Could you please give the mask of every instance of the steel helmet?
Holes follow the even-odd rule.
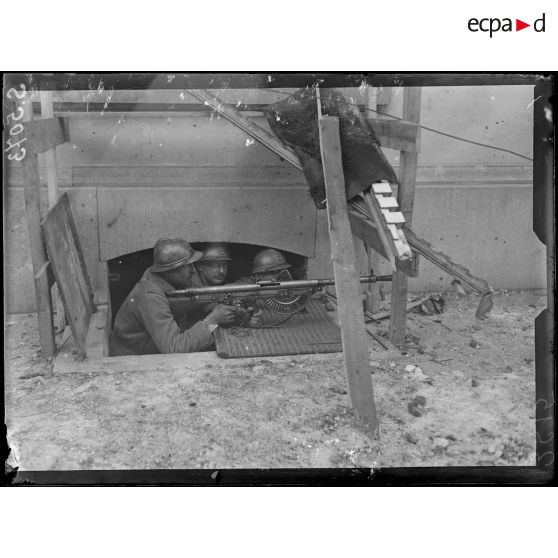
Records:
[[[225,243],[208,243],[203,252],[203,256],[198,260],[199,262],[210,261],[232,261],[232,259]]]
[[[151,271],[158,272],[162,272],[170,270],[189,264],[193,263],[198,260],[202,255],[200,251],[195,251],[189,243],[178,237],[168,236],[159,239],[156,243],[153,250],[154,264]]]
[[[282,270],[290,268],[292,266],[287,261],[282,253],[274,249],[265,249],[256,254],[253,264],[252,274],[261,273],[272,271]]]

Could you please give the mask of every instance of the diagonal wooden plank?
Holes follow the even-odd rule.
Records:
[[[409,228],[404,225],[403,230],[408,243],[413,251],[413,262],[396,262],[398,270],[411,277],[416,276],[416,259],[421,255],[442,270],[465,284],[482,295],[488,295],[493,291],[487,281],[474,275],[462,265],[454,262],[448,255],[434,249],[430,243],[419,237]],[[353,202],[350,206],[349,217],[353,233],[367,242],[382,256],[386,257],[381,244],[377,228],[369,213],[363,212],[362,206]]]
[[[187,89],[188,93],[217,112],[222,116],[256,140],[298,169],[302,171],[302,166],[297,155],[292,149],[285,146],[272,134],[260,126],[246,118],[229,105],[225,104],[217,97],[208,91],[202,90]]]
[[[413,250],[450,275],[467,285],[472,289],[482,295],[492,292],[492,288],[487,281],[474,275],[465,267],[452,261],[451,258],[442,252],[435,250],[429,242],[419,237],[411,230],[411,229],[404,227],[406,237]]]
[[[346,372],[348,379],[351,402],[358,420],[374,435],[378,434],[379,425],[376,413],[368,354],[368,347],[359,286],[357,279],[356,260],[353,240],[348,216],[341,153],[338,118],[324,116],[319,118],[320,145],[327,197],[328,201],[327,206],[331,249],[338,304],[338,310]]]

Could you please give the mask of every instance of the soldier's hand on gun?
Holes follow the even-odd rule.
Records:
[[[218,304],[208,315],[205,319],[205,322],[209,324],[226,325],[234,324],[237,320],[237,308],[234,306],[230,306],[223,304]]]
[[[250,316],[247,310],[243,306],[237,305],[239,306],[235,306],[236,312],[236,317],[235,324],[237,325],[241,325],[241,326],[246,324],[249,322]]]
[[[255,307],[251,306],[247,308],[247,312],[249,313],[250,317],[249,321],[249,325],[253,327],[259,327],[261,324],[263,317],[263,311],[261,310],[257,310]]]

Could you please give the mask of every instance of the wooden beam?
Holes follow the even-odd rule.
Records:
[[[404,215],[407,226],[411,228],[414,203],[415,188],[418,160],[418,151],[412,151],[402,150],[400,158],[399,179],[400,185],[398,190],[397,199]],[[405,88],[403,103],[403,119],[413,122],[419,123],[420,119],[421,91],[420,87]],[[416,131],[416,142],[420,141],[420,130]]]
[[[80,114],[85,114],[98,115],[102,113],[150,113],[167,112],[179,114],[188,113],[208,113],[212,111],[212,108],[196,103],[154,102],[144,102],[140,103],[126,102],[57,102],[53,103],[54,114],[68,116]],[[235,109],[242,112],[256,113],[261,115],[264,108],[268,106],[266,103],[244,103],[238,106],[235,105]],[[39,103],[34,103],[37,107],[36,111],[39,112]]]
[[[420,129],[416,123],[400,120],[394,120],[375,118],[366,118],[367,123],[378,139],[382,147],[404,151],[410,153],[418,153],[420,150],[420,141],[419,143]]]
[[[51,289],[52,283],[52,272],[48,262],[40,224],[42,215],[38,161],[37,155],[26,144],[25,155],[22,161],[22,172],[26,215],[28,227],[31,257],[33,272],[41,352],[44,357],[49,358],[53,356],[56,350],[52,313]],[[32,104],[27,96],[16,102],[23,111],[23,120],[24,128],[20,135],[25,138],[25,127],[32,121]],[[20,141],[21,137],[15,141]]]
[[[49,118],[47,119],[24,122],[24,129],[17,137],[22,136],[28,139],[26,145],[29,153],[38,154],[53,149],[57,146],[67,141],[66,132],[62,119],[58,118]]]
[[[192,99],[182,91],[170,89],[113,89],[104,89],[72,89],[48,91],[52,96],[55,112],[60,108],[72,109],[89,107],[89,110],[109,111],[112,105],[123,110],[181,110],[206,111],[212,110],[200,104]],[[226,89],[218,88],[220,98],[229,104],[233,104],[237,110],[261,110],[265,106],[285,97],[284,94],[260,88],[254,89]],[[47,90],[42,90],[29,92],[32,101],[37,103],[41,93]],[[202,86],[203,89],[213,90],[212,86]],[[40,108],[35,104],[34,109]]]
[[[86,339],[85,344],[87,359],[100,359],[104,357],[105,333],[107,322],[107,308],[104,306],[98,308],[98,311],[91,316]]]
[[[395,346],[401,346],[405,344],[407,296],[407,275],[397,270],[393,275],[391,297],[391,311],[389,333],[389,339]],[[418,160],[418,153],[402,151],[400,156],[399,183],[397,198],[400,207],[408,227],[412,225],[412,218],[416,177]],[[404,89],[403,108],[403,119],[418,123],[420,119],[421,89],[416,87],[408,87]],[[417,131],[417,141],[419,136]]]
[[[383,286],[378,282],[369,284],[365,295],[365,312],[373,314],[379,311],[384,295]],[[372,247],[371,243],[366,241],[366,238],[356,235],[353,222],[355,216],[353,214],[353,220],[350,219],[351,227],[354,235],[362,240],[365,248],[367,259],[368,271],[373,274],[378,274],[379,272],[382,257],[378,251]],[[368,117],[374,113],[368,110],[376,111],[378,107],[379,89],[372,87],[367,87],[365,91],[366,92],[365,103],[365,116]],[[392,193],[389,183],[383,183],[383,189],[382,193]],[[381,238],[377,240],[381,245]],[[365,220],[373,225],[372,221]],[[375,226],[375,231],[377,234],[377,229]],[[361,218],[359,221],[364,222]]]
[[[45,151],[45,159],[47,167],[47,181],[48,193],[49,207],[53,207],[57,200],[58,194],[57,164],[56,159],[56,152],[54,148]],[[52,92],[46,91],[41,91],[40,94],[41,116],[49,119],[54,117],[52,98]]]
[[[28,226],[32,265],[34,274],[35,292],[39,326],[39,336],[42,355],[48,358],[53,356],[55,351],[55,344],[53,320],[52,314],[51,287],[47,271],[48,263],[41,227],[40,185],[37,155],[28,151],[22,162],[22,167],[24,179],[24,189],[25,203]]]
[[[348,379],[351,402],[358,420],[375,436],[378,432],[379,427],[374,400],[368,353],[368,345],[357,276],[355,252],[348,216],[341,153],[338,117],[319,117],[320,147],[326,188],[329,231],[338,304],[338,313],[341,330],[345,366]]]

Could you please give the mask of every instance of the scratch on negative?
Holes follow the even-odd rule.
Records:
[[[530,108],[535,102],[542,98],[542,94],[535,99],[533,100],[527,105],[526,110]]]

